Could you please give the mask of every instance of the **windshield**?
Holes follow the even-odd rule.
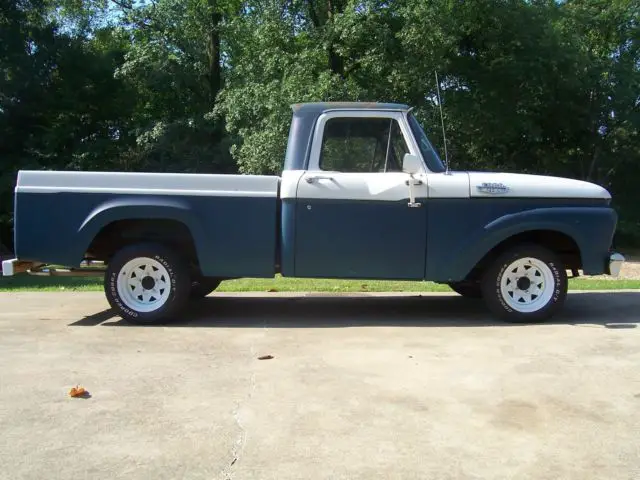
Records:
[[[419,123],[412,113],[408,117],[409,124],[413,134],[417,142],[422,155],[430,171],[438,173],[445,172],[445,167],[439,156],[429,141],[427,136]]]

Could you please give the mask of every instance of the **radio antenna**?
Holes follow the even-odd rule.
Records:
[[[441,100],[439,83],[438,78],[437,71],[435,71],[436,88],[437,88],[438,103],[440,111],[443,138],[445,157],[445,164],[446,170],[445,174],[450,174],[449,168],[449,164],[447,146],[446,138],[444,121],[442,104]]]

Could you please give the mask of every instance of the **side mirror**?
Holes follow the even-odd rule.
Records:
[[[418,173],[422,171],[422,165],[420,160],[418,156],[411,154],[405,154],[403,159],[403,163],[402,168],[403,172],[413,175]]]

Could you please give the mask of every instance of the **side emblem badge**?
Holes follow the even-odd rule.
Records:
[[[491,194],[502,194],[506,193],[510,191],[509,187],[508,187],[501,183],[487,183],[485,182],[475,188],[480,192]]]

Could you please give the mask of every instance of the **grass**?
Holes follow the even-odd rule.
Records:
[[[216,291],[221,292],[267,292],[271,291],[284,292],[448,292],[452,291],[448,286],[429,282],[385,281],[339,280],[285,278],[279,276],[274,279],[243,279],[224,281]],[[0,278],[0,292],[17,291],[102,291],[102,278],[90,277],[40,277],[25,275],[18,275],[14,277]],[[622,280],[578,278],[569,280],[569,290],[597,290],[640,289],[640,280]]]

